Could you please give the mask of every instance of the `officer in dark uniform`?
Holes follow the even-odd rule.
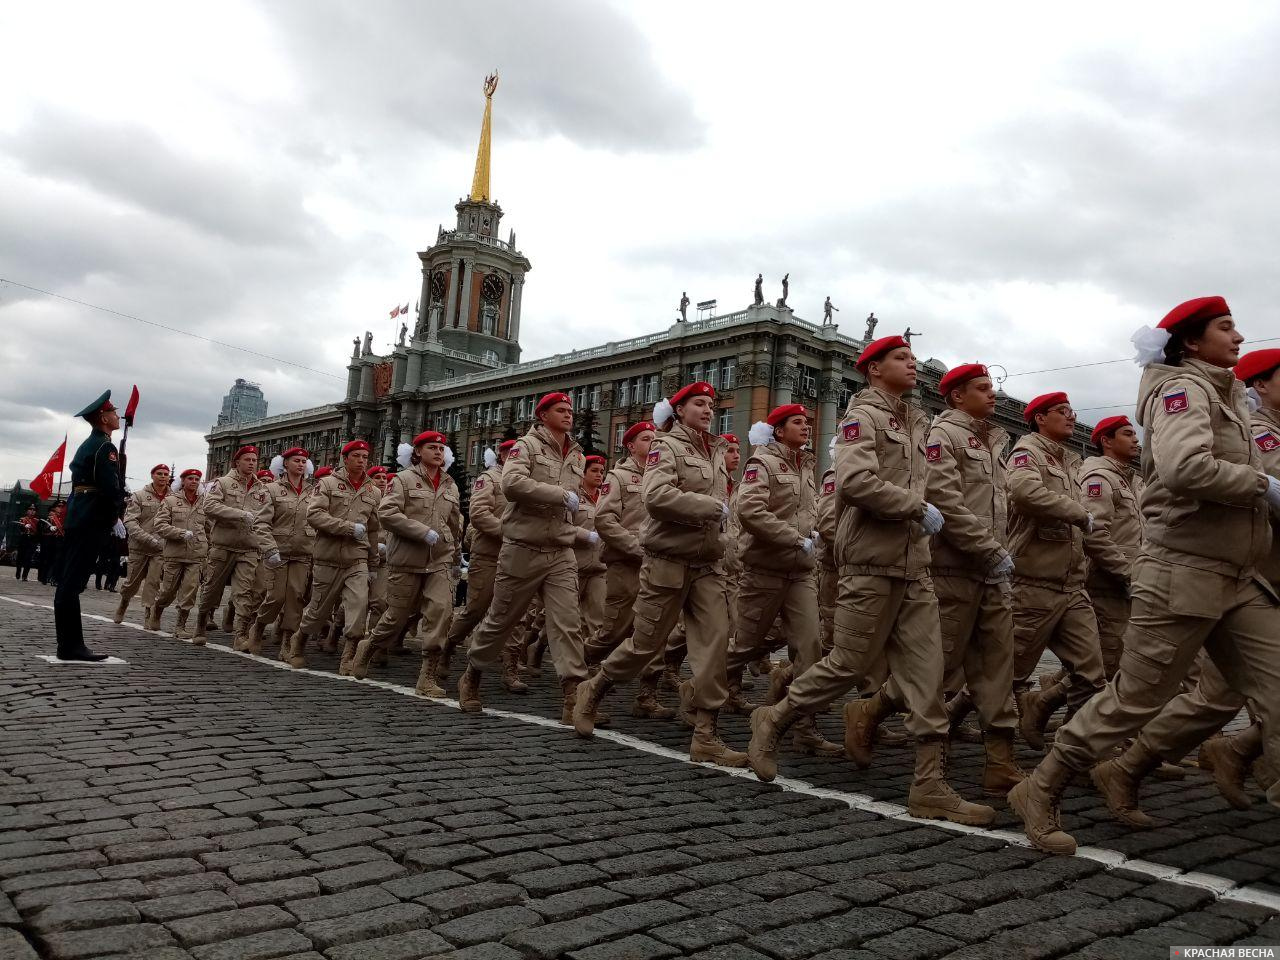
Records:
[[[58,660],[97,662],[107,659],[105,655],[95,654],[84,644],[79,595],[86,586],[99,554],[120,517],[125,495],[118,452],[110,436],[120,425],[120,417],[110,400],[111,390],[107,391],[77,414],[92,425],[92,433],[79,447],[70,464],[73,486],[65,523],[63,570],[54,597],[55,624]]]

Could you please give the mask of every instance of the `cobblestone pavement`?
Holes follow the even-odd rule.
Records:
[[[1092,857],[1050,858],[992,834],[957,832],[851,805],[845,794],[904,804],[911,750],[886,746],[871,771],[856,772],[846,762],[783,758],[782,772],[831,794],[767,785],[661,754],[688,747],[684,727],[627,717],[628,690],[612,697],[613,729],[658,747],[579,738],[553,724],[496,716],[472,716],[377,685],[284,670],[213,646],[200,650],[162,636],[88,619],[89,644],[128,659],[128,667],[47,666],[34,655],[52,650],[50,610],[0,602],[0,957],[305,958],[644,958],[881,960],[903,957],[1166,957],[1168,945],[1280,944],[1280,815],[1268,807],[1231,812],[1197,771],[1181,782],[1151,783],[1144,799],[1170,826],[1134,833],[1113,825],[1092,793],[1073,788],[1065,807],[1071,829],[1099,851]],[[507,694],[488,678],[486,705],[550,718],[558,713],[554,683],[544,678],[524,697]],[[973,798],[980,767],[978,747],[960,745],[953,778]],[[374,677],[412,686],[419,660],[397,657]],[[0,594],[47,605],[50,590],[5,579]],[[107,613],[116,597],[88,590],[86,613]],[[735,717],[724,723],[726,740],[745,747],[746,721]],[[835,715],[821,719],[828,737],[840,735]],[[312,666],[333,671],[335,658],[319,656]]]

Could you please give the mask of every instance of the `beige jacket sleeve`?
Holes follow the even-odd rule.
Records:
[[[596,530],[607,545],[613,549],[639,559],[643,556],[637,536],[622,524],[622,493],[624,484],[620,482],[620,473],[609,473],[609,489],[600,499],[595,520]]]
[[[156,516],[154,526],[154,534],[166,540],[177,541],[183,540],[185,531],[172,525],[172,505],[174,498],[170,496],[165,498],[160,507]]]
[[[412,519],[406,514],[407,498],[407,488],[398,474],[392,481],[390,488],[382,495],[377,508],[376,515],[382,528],[404,539],[424,542],[429,528],[426,524]]]
[[[308,507],[308,521],[315,530],[336,537],[355,537],[355,523],[335,517],[331,512],[330,490],[327,484],[322,482],[313,494]],[[376,540],[373,530],[368,530],[368,539],[372,543]]]
[[[649,515],[657,521],[699,526],[720,522],[724,514],[722,501],[708,495],[681,490],[678,483],[679,477],[674,455],[667,445],[655,443],[650,452],[643,479],[642,499]],[[658,457],[652,456],[656,450]]]
[[[271,494],[263,508],[258,512],[253,528],[253,532],[263,556],[267,557],[279,550],[274,534],[275,516],[279,502],[275,495]]]
[[[766,465],[760,461],[752,459],[744,472],[744,476],[752,470],[756,470],[756,479],[739,484],[735,512],[741,527],[757,539],[780,548],[794,548],[808,533],[801,535],[790,525],[781,520],[769,509],[770,493],[769,473]]]
[[[927,460],[927,498],[942,514],[944,522],[940,535],[959,551],[991,563],[1004,551],[995,538],[990,525],[977,517],[965,503],[960,464],[951,438],[945,430],[934,429],[926,442],[930,457],[936,447],[938,452],[936,458]]]
[[[830,546],[834,546],[838,524],[836,514],[837,495],[832,477],[833,488],[830,493],[826,492],[825,480],[818,491],[816,513],[818,531],[824,543]]]
[[[1015,449],[1007,475],[1010,506],[1027,516],[1038,519],[1064,522],[1083,527],[1087,522],[1088,511],[1077,501],[1068,495],[1051,491],[1044,482],[1037,463],[1031,462],[1021,467],[1013,466],[1013,458],[1024,452]]]
[[[460,566],[462,562],[463,544],[463,523],[460,505],[455,502],[446,522],[453,536],[454,548],[452,566]]]
[[[539,482],[533,479],[531,471],[531,451],[527,442],[522,438],[516,444],[503,467],[502,480],[502,490],[507,499],[520,503],[538,506],[551,507],[564,503],[566,490],[558,485]]]
[[[219,477],[205,494],[205,512],[209,520],[226,523],[245,523],[244,508],[229,505],[226,501],[226,492],[223,481]]]
[[[471,522],[478,532],[494,538],[502,538],[502,518],[495,513],[497,493],[492,477],[486,474],[477,479],[480,488],[476,489],[474,485],[470,502],[470,516]]]
[[[924,516],[925,500],[909,489],[884,481],[879,475],[879,464],[876,449],[874,423],[864,419],[859,435],[854,439],[846,439],[846,432],[843,428],[837,435],[834,463],[838,490],[845,501],[871,514],[885,519],[918,520]]]
[[[161,546],[160,538],[142,529],[141,524],[141,506],[140,493],[134,493],[128,499],[123,520],[129,538],[141,542],[145,542],[155,546]]]
[[[1130,563],[1112,537],[1111,530],[1115,518],[1114,497],[1114,485],[1109,478],[1100,473],[1089,473],[1081,478],[1080,487],[1085,499],[1086,508],[1093,516],[1093,530],[1086,534],[1084,541],[1085,552],[1096,567],[1125,581],[1129,579]],[[1100,496],[1094,497],[1088,496],[1089,483],[1100,484]]]
[[[1190,379],[1169,380],[1152,399],[1150,417],[1152,454],[1162,482],[1175,495],[1193,499],[1211,501],[1234,506],[1250,506],[1268,489],[1267,476],[1249,464],[1230,463],[1213,456],[1214,435],[1211,418],[1211,404],[1206,390]],[[1177,389],[1186,389],[1187,403],[1177,412],[1168,412],[1162,397]]]

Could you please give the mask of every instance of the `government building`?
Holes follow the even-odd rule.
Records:
[[[340,446],[354,437],[370,441],[374,460],[393,467],[397,445],[430,428],[446,433],[458,459],[453,471],[465,496],[472,478],[483,470],[483,450],[532,427],[535,399],[548,392],[563,391],[573,397],[578,441],[613,460],[622,454],[621,437],[630,424],[650,417],[653,404],[694,380],[707,380],[718,390],[716,432],[737,434],[745,444],[750,425],[780,403],[801,402],[815,411],[815,448],[821,470],[828,465],[827,447],[852,394],[866,386],[853,364],[866,341],[798,317],[782,300],[675,324],[651,334],[520,363],[521,299],[531,262],[516,246],[514,230],[500,240],[501,207],[491,199],[489,179],[490,112],[496,77],[485,84],[486,105],[472,189],[457,205],[453,228],[440,227],[434,243],[418,254],[423,278],[416,324],[387,355],[373,354],[370,334],[357,341],[348,365],[345,397],[327,405],[241,422],[219,423],[207,436],[209,478],[227,473],[232,452],[248,442],[259,446],[263,461],[295,444],[310,450],[317,465],[338,463]],[[933,414],[945,408],[936,388],[947,368],[935,360],[921,360],[916,401]],[[1023,402],[1001,394],[995,419],[1015,437],[1024,434]],[[1089,429],[1078,425],[1073,446],[1087,454]]]

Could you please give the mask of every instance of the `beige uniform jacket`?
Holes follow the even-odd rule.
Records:
[[[185,562],[199,562],[207,558],[208,540],[203,496],[197,495],[194,503],[188,500],[185,494],[180,491],[167,497],[158,510],[153,531],[164,540],[163,559]],[[189,541],[184,538],[188,530],[194,535]]]
[[[507,501],[501,489],[502,465],[495,465],[476,478],[473,484],[469,508],[470,526],[474,539],[469,552],[478,556],[496,557],[500,551],[503,535],[503,519],[507,506]]]
[[[1152,363],[1144,372],[1139,388],[1138,421],[1147,431],[1144,468],[1145,489],[1141,503],[1144,525],[1144,555],[1241,579],[1250,576],[1268,556],[1271,548],[1271,529],[1264,497],[1268,484],[1258,445],[1254,442],[1243,384],[1230,371],[1192,359],[1177,367]]]
[[[391,570],[418,573],[435,573],[461,563],[462,526],[459,491],[452,477],[441,469],[438,475],[438,485],[434,485],[421,464],[397,473],[377,507],[378,518],[387,542],[386,565]],[[429,530],[435,530],[439,537],[435,545],[428,545],[425,538]]]
[[[565,494],[570,491],[577,493],[582,483],[585,461],[581,448],[572,438],[566,438],[563,445],[557,443],[548,429],[538,423],[512,447],[502,471],[502,491],[508,502],[503,519],[503,539],[538,549],[574,546],[577,527],[566,507]]]
[[[1104,456],[1094,456],[1085,460],[1080,470],[1080,487],[1086,508],[1093,516],[1093,529],[1086,539],[1086,549],[1090,559],[1090,568],[1087,584],[1090,591],[1116,595],[1126,595],[1132,567],[1142,542],[1142,521],[1139,506],[1142,483],[1131,468]]]
[[[593,545],[588,542],[590,532],[598,532],[597,526],[599,503],[599,495],[593,500],[584,487],[578,490],[579,504],[575,517],[575,523],[578,528],[574,548],[579,576],[589,576],[605,572],[606,565],[603,559],[603,542],[599,541]]]
[[[258,514],[266,505],[270,496],[267,484],[255,477],[244,480],[238,472],[233,471],[214,481],[204,495],[205,513],[210,526],[210,545],[237,552],[260,551],[260,543],[254,529]],[[246,510],[254,515],[252,520],[245,518]]]
[[[829,569],[836,569],[834,549],[837,527],[837,508],[838,500],[834,466],[825,471],[821,479],[817,494],[816,517],[816,526],[821,538],[817,553],[817,560],[820,565]]]
[[[1085,583],[1086,563],[1083,528],[1088,512],[1081,502],[1077,481],[1080,457],[1035,432],[1021,438],[1014,447],[1009,459],[1006,479],[1009,504],[1009,548],[1015,562],[1014,581],[1061,591],[1081,589]]]
[[[127,502],[124,518],[124,522],[128,535],[130,548],[149,556],[158,556],[162,553],[164,544],[162,539],[154,530],[156,517],[167,495],[161,496],[156,494],[153,484],[149,484],[132,494]]]
[[[340,467],[319,481],[308,506],[307,519],[316,534],[313,555],[314,562],[343,568],[363,560],[372,568],[378,560],[377,546],[379,527],[377,510],[381,495],[377,485],[366,476],[358,488],[353,486],[346,468]],[[355,526],[358,522],[366,527],[365,540],[355,539]]]
[[[1263,469],[1269,475],[1280,480],[1280,411],[1264,408],[1254,412],[1251,418],[1251,431],[1254,443],[1260,454]],[[1260,563],[1260,572],[1274,586],[1280,586],[1280,537],[1275,537],[1276,523],[1273,518],[1272,525],[1272,545],[1268,558]]]
[[[642,498],[648,517],[641,531],[641,545],[646,553],[691,565],[707,565],[719,561],[725,554],[725,538],[722,526],[729,493],[729,479],[725,461],[726,442],[717,436],[696,431],[677,421],[665,432],[658,433],[648,454],[642,487]]]
[[[955,409],[948,409],[935,420],[929,431],[926,449],[928,475],[927,498],[943,515],[944,527],[932,540],[932,570],[936,575],[982,580],[1001,555],[1007,544],[1007,499],[1003,456],[1010,437],[1002,428]]]
[[[308,521],[308,511],[313,489],[304,479],[300,492],[291,485],[285,475],[267,486],[269,497],[266,505],[258,516],[256,531],[264,557],[278,550],[284,560],[311,559],[316,533]]]
[[[735,578],[742,572],[743,566],[740,544],[742,530],[736,508],[742,484],[735,484],[730,477],[728,503],[729,514],[724,527],[724,550],[723,565],[726,572]]]
[[[754,448],[745,464],[742,483],[738,486],[734,513],[740,525],[738,551],[744,567],[803,578],[815,568],[814,552],[805,553],[799,542],[812,536],[817,524],[816,510],[815,457],[805,450],[794,452],[776,441]]]
[[[842,574],[884,576],[905,579],[920,579],[928,575],[930,556],[928,541],[919,523],[925,512],[927,481],[925,445],[928,421],[923,412],[902,400],[871,386],[853,396],[837,434],[834,463],[838,499],[835,557]]]
[[[642,497],[643,468],[629,455],[608,473],[602,485],[595,519],[596,529],[604,543],[603,558],[606,564],[622,563],[639,567],[643,557],[638,534],[646,518]]]

